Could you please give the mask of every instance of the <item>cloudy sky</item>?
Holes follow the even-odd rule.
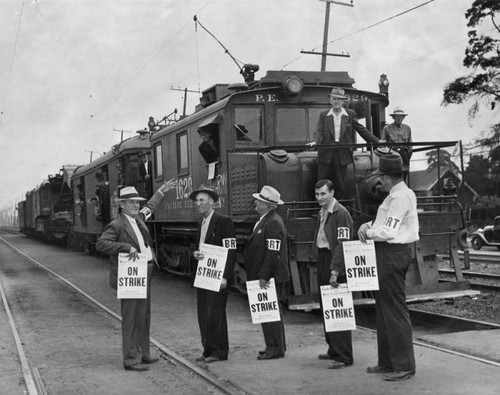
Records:
[[[242,62],[260,64],[259,78],[268,70],[320,70],[320,56],[300,54],[301,50],[321,51],[326,3],[315,0],[0,0],[0,165],[6,178],[0,190],[0,209],[14,201],[21,200],[26,192],[42,182],[50,174],[57,173],[62,164],[84,164],[89,162],[91,150],[95,158],[120,140],[120,130],[135,132],[145,127],[149,116],[161,118],[176,109],[183,110],[183,92],[171,88],[202,90],[214,84],[242,81],[238,68],[218,43],[201,28],[195,29],[193,15],[224,44],[235,58]],[[462,65],[467,36],[465,12],[473,0],[354,0],[354,8],[331,5],[328,52],[350,53],[350,58],[328,58],[328,71],[348,71],[359,89],[378,91],[379,74],[386,73],[390,81],[390,103],[388,110],[400,105],[410,114],[405,120],[412,128],[415,141],[458,140],[469,142],[492,123],[496,114],[486,110],[471,122],[467,116],[468,105],[441,107],[443,85],[468,72]],[[187,109],[191,113],[199,98],[197,93],[189,93]],[[403,15],[390,18],[422,4],[426,4]]]

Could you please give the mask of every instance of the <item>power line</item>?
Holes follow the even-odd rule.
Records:
[[[0,110],[0,115],[3,115],[3,113],[5,106],[7,98],[13,67],[18,41],[20,28],[23,14],[24,5],[24,1],[22,1],[21,4],[21,9],[19,13],[19,20],[17,28],[14,46],[11,58],[10,66],[3,100],[2,107]]]
[[[381,21],[377,22],[358,30],[337,38],[328,42],[328,44],[338,41],[374,27],[391,20],[424,6],[434,1],[435,0],[429,0],[426,2],[409,9],[392,16]],[[303,56],[299,56],[282,66],[282,69],[286,67],[297,60]],[[313,51],[323,46],[318,46],[311,49]]]

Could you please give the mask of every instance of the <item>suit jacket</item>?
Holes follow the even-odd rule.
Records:
[[[110,266],[110,275],[109,279],[111,288],[117,289],[118,257],[118,253],[129,253],[132,246],[140,252],[139,242],[129,221],[122,212],[117,218],[107,225],[103,233],[98,240],[96,246],[97,251],[104,253],[109,254]],[[156,192],[150,200],[149,200],[136,218],[136,221],[140,221],[145,229],[147,229],[145,222],[145,213],[152,213],[163,197],[159,192]],[[153,259],[156,260],[155,256],[153,250]]]
[[[341,274],[345,272],[345,265],[342,242],[352,240],[353,230],[353,221],[347,209],[336,200],[332,213],[328,213],[325,221],[324,228],[325,233],[332,255],[332,259],[330,265],[330,269],[336,271]],[[318,218],[313,245],[313,253],[316,258],[317,256],[317,246],[316,242],[321,221],[320,214]]]
[[[228,252],[226,264],[223,276],[226,280],[230,281],[233,277],[237,254],[236,245],[236,236],[232,219],[224,215],[214,212],[210,221],[205,238],[205,243],[218,246],[222,246],[228,248]],[[199,246],[201,227],[201,221],[198,225],[198,230],[196,242],[196,246]]]
[[[145,179],[148,174],[151,176],[152,176],[152,165],[150,160],[148,160],[146,165],[145,163],[141,161],[141,162],[139,165],[139,172],[142,179]]]
[[[327,116],[329,110],[320,113],[320,116],[314,137],[314,141],[319,145],[352,144],[356,144],[356,136],[355,132],[358,132],[367,142],[378,143],[380,140],[361,124],[358,121],[354,111],[349,109],[345,109],[348,115],[341,115],[340,137],[339,141],[335,141],[335,135],[334,120],[333,116]],[[331,163],[335,150],[340,158],[340,165],[345,166],[353,162],[351,149],[345,148],[334,150],[330,148],[326,149],[318,148],[318,162],[325,163]]]
[[[212,163],[217,161],[219,157],[219,153],[217,151],[214,147],[214,146],[205,141],[200,144],[199,149],[200,152],[204,159],[206,163]]]
[[[264,216],[253,231],[248,240],[244,252],[244,263],[247,276],[247,280],[256,280],[261,279],[268,280],[274,276],[276,283],[289,281],[289,274],[287,250],[287,239],[286,230],[282,218],[273,210]]]

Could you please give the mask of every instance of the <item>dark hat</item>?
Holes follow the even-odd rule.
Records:
[[[343,89],[339,87],[334,87],[329,95],[331,97],[340,98],[345,99],[345,93],[344,89]]]
[[[201,184],[199,188],[191,193],[189,196],[191,200],[195,200],[198,193],[205,193],[212,197],[215,203],[219,200],[219,196],[215,190],[210,187]]]
[[[145,201],[146,199],[140,196],[135,187],[130,186],[122,188],[119,192],[119,200],[123,201],[126,200],[132,200]]]
[[[256,199],[269,203],[277,205],[281,205],[285,203],[281,200],[281,198],[280,193],[274,188],[270,186],[264,185],[261,190],[260,193],[255,193],[251,196]]]
[[[379,168],[372,173],[372,175],[387,175],[401,173],[408,171],[408,166],[403,165],[401,155],[392,153],[394,154],[389,154],[381,156],[379,160]]]

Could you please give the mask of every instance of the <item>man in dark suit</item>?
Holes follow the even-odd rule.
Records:
[[[153,263],[155,259],[153,250],[151,246],[153,241],[144,221],[149,219],[166,192],[176,186],[176,181],[172,179],[162,185],[141,210],[139,201],[144,201],[134,187],[123,187],[119,193],[119,202],[122,212],[117,218],[107,225],[96,245],[97,250],[110,255],[110,285],[113,289],[117,289],[118,266],[118,254],[123,253],[128,254],[128,259],[134,260],[138,258],[138,253],[145,254],[148,261],[147,276],[147,299],[121,299],[122,333],[123,365],[126,370],[143,371],[150,369],[144,364],[157,363],[158,357],[150,354],[150,286]]]
[[[344,258],[342,246],[342,242],[351,240],[353,229],[353,221],[347,209],[335,199],[333,184],[331,180],[319,180],[315,185],[315,196],[321,208],[319,213],[313,246],[317,256],[317,278],[318,286],[330,285],[337,288],[340,283],[346,283]],[[328,366],[329,369],[339,369],[353,365],[352,335],[350,331],[325,332],[325,339],[328,345],[327,353],[318,355],[319,359],[331,360]]]
[[[308,143],[309,146],[320,145],[356,144],[356,132],[365,140],[369,143],[378,143],[380,140],[361,124],[358,121],[355,112],[349,109],[343,107],[346,97],[343,88],[334,87],[329,95],[332,108],[328,111],[323,111],[320,115],[316,131],[315,130],[314,141]],[[347,166],[353,163],[352,151],[349,147],[341,148],[320,148],[318,150],[318,180],[323,179],[333,180],[337,196],[341,197],[345,188],[344,182]]]
[[[260,216],[246,244],[244,252],[244,263],[248,281],[259,280],[260,288],[266,289],[271,278],[275,280],[278,298],[287,292],[285,287],[288,283],[289,277],[287,250],[287,236],[283,220],[275,211],[278,205],[284,204],[279,193],[274,187],[264,186],[259,193],[253,194],[255,209]],[[264,360],[284,357],[286,348],[283,321],[261,323],[267,349],[259,351],[258,360]]]
[[[221,285],[219,292],[197,288],[197,304],[198,320],[203,348],[203,354],[196,360],[208,363],[227,360],[229,348],[226,309],[228,294],[227,286],[233,275],[236,258],[236,236],[232,219],[213,210],[219,198],[218,194],[212,189],[203,185],[190,194],[190,198],[194,201],[199,213],[204,217],[199,225],[196,244],[198,248],[192,255],[198,260],[204,259],[204,255],[200,251],[201,244],[204,243],[224,247],[228,249],[226,264]]]
[[[145,186],[145,191],[148,197],[152,195],[152,166],[151,162],[147,153],[143,153],[139,156],[140,160],[139,169],[140,176]]]

